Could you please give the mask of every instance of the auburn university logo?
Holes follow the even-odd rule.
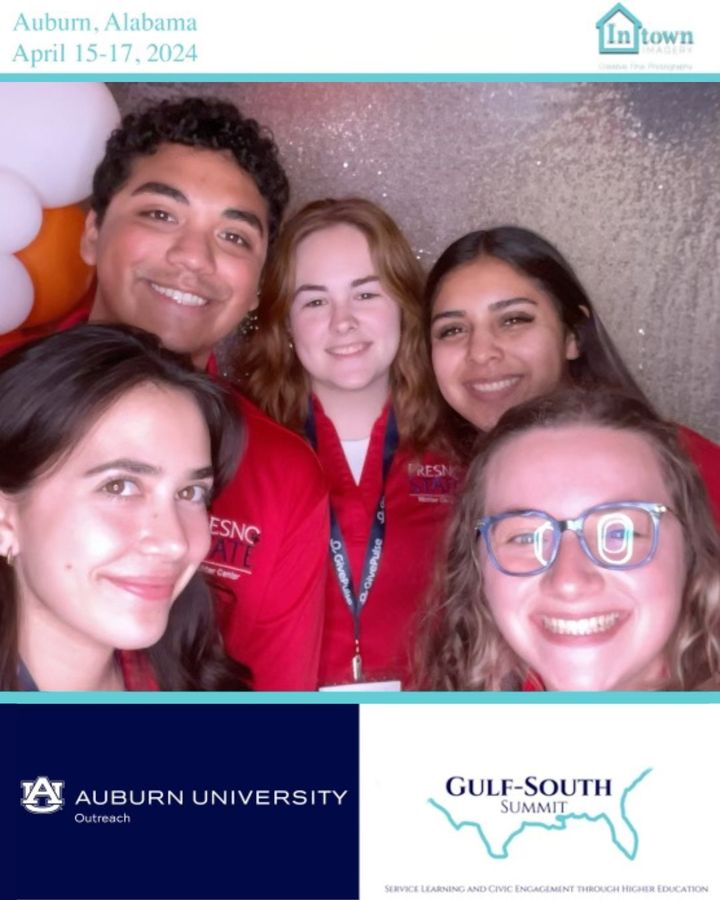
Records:
[[[62,808],[64,804],[62,793],[64,786],[64,781],[52,781],[46,776],[39,776],[33,781],[21,781],[23,795],[21,801],[22,806],[30,812],[43,814],[55,812]]]

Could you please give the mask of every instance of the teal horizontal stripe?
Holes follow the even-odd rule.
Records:
[[[0,81],[11,82],[76,82],[80,81],[127,82],[295,82],[424,82],[547,82],[720,82],[720,73],[631,73],[622,71],[614,73],[569,73],[563,74],[541,73],[192,73],[182,70],[172,73],[138,72],[110,73],[95,72],[55,73],[0,73]]]
[[[5,704],[200,704],[398,704],[429,704],[446,705],[461,704],[498,705],[596,704],[615,705],[640,704],[720,704],[720,692],[519,692],[515,693],[493,692],[362,692],[350,691],[325,693],[297,692],[260,692],[256,693],[192,692],[0,692],[0,703]]]

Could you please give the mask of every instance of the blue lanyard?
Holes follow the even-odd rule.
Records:
[[[334,509],[330,503],[330,556],[340,589],[352,616],[355,651],[352,661],[352,675],[355,682],[362,680],[362,661],[360,645],[360,615],[376,577],[380,565],[385,537],[385,484],[399,441],[396,418],[391,408],[388,415],[383,445],[382,492],[374,514],[364,560],[358,593],[353,587],[351,569],[346,546]],[[311,403],[305,427],[306,435],[313,448],[317,450],[317,433],[314,412]]]

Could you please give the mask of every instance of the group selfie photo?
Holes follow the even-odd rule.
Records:
[[[10,82],[0,85],[0,356],[0,691],[512,692],[720,691],[720,174],[720,83],[174,83]]]

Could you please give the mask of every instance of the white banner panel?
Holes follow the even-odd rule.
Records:
[[[340,3],[335,0],[274,0],[270,3],[167,0],[140,3],[134,0],[125,3],[68,1],[60,6],[32,0],[6,0],[0,13],[0,73],[23,74],[183,75],[190,77],[212,74],[296,75],[301,74],[467,75],[489,73],[637,75],[710,73],[717,69],[719,8],[705,0],[631,0],[627,2],[566,0],[486,2],[409,0],[365,0],[361,3]]]
[[[716,819],[720,795],[717,778],[717,748],[720,743],[720,719],[717,706],[566,704],[534,706],[494,705],[370,706],[361,708],[361,897],[367,900],[384,897],[510,896],[539,897],[569,896],[720,896]]]

